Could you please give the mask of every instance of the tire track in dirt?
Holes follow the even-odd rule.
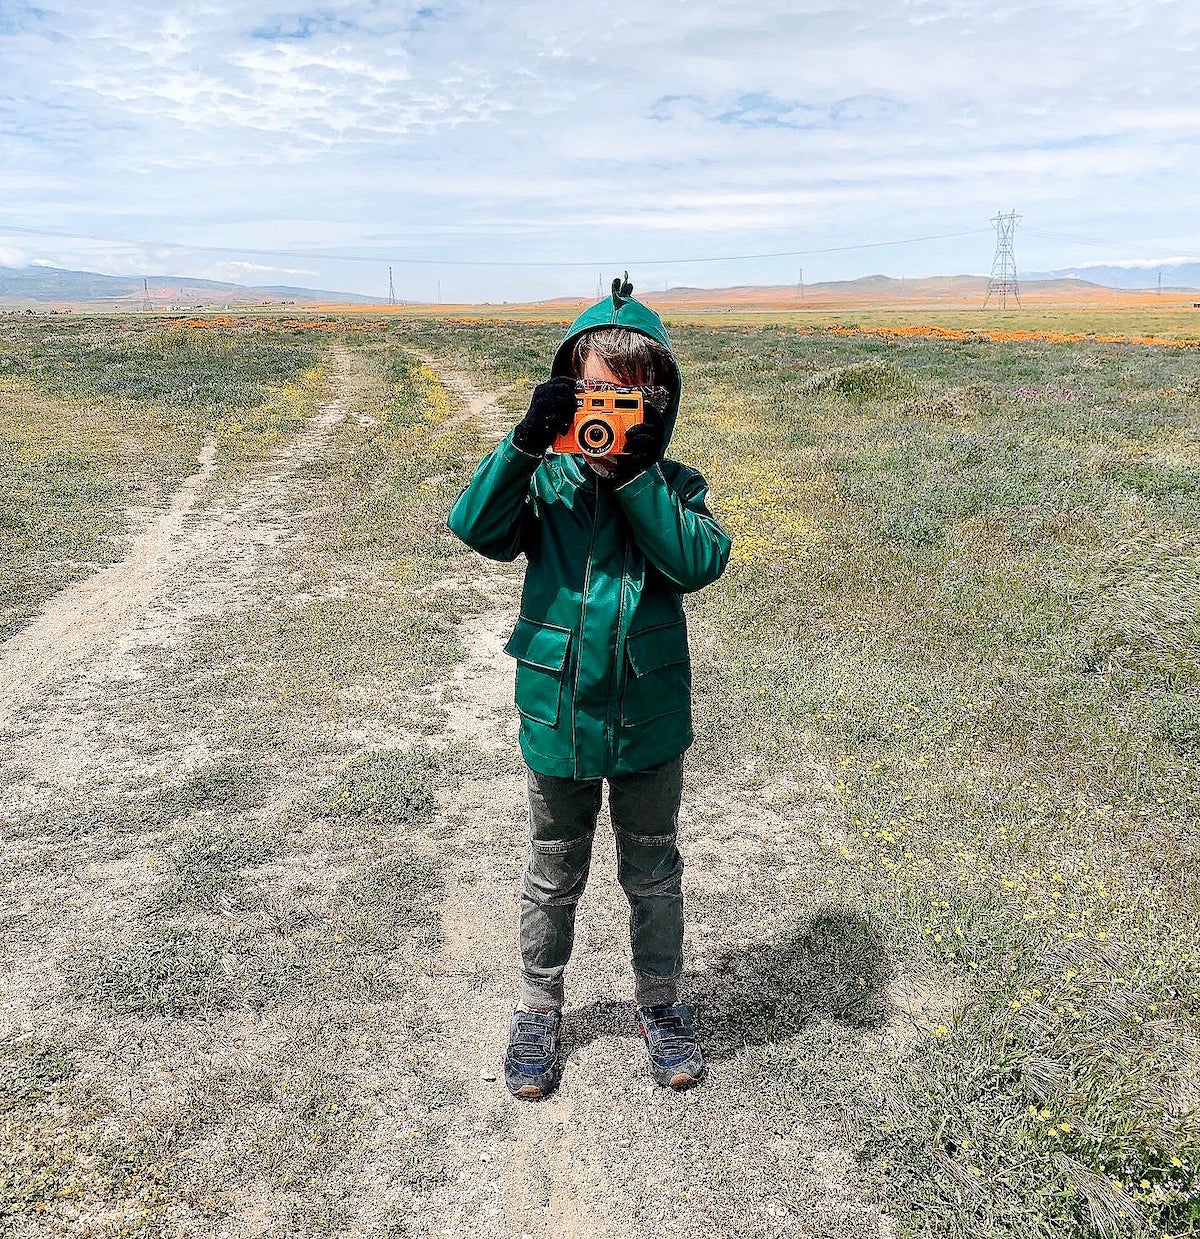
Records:
[[[216,458],[216,442],[209,438],[198,455],[198,470],[183,481],[164,510],[134,534],[125,557],[54,595],[36,617],[0,647],[0,728],[6,725],[48,679],[61,678],[96,655],[100,649],[128,630],[166,579],[185,518],[194,507],[199,493],[212,476]]]
[[[529,833],[523,766],[518,753],[514,772],[469,779],[443,804],[442,823],[453,828],[455,863],[447,861],[443,947],[430,976],[429,1001],[448,1017],[436,1039],[421,1042],[417,1057],[438,1055],[455,1069],[465,1094],[442,1159],[449,1190],[394,1204],[407,1209],[413,1234],[486,1235],[516,1239],[634,1239],[671,1229],[733,1237],[801,1235],[873,1239],[890,1234],[886,1219],[856,1196],[851,1155],[798,1105],[781,1121],[778,1105],[746,1094],[764,1082],[748,1082],[736,1052],[714,1062],[706,1085],[679,1095],[653,1085],[635,1029],[628,941],[628,906],[615,880],[615,854],[606,802],[598,822],[591,877],[579,911],[564,1022],[565,1071],[561,1087],[549,1098],[533,1105],[509,1098],[500,1070],[518,973],[517,935],[518,901]],[[511,661],[501,651],[518,611],[520,570],[482,560],[460,586],[490,594],[494,605],[461,623],[466,658],[443,688],[447,738],[466,739],[492,755],[517,754]],[[814,845],[795,835],[795,821],[755,797],[692,774],[682,814],[685,861],[693,841],[730,847],[723,866],[685,878],[685,887],[718,889],[728,874],[743,874],[756,848],[783,846],[796,869],[808,865]],[[476,390],[469,379],[422,357],[464,406],[456,420],[474,418],[491,441],[506,431],[496,394]],[[692,980],[705,975],[709,927],[690,917],[687,948]]]
[[[441,424],[442,428],[449,429],[474,420],[486,442],[493,443],[502,438],[511,426],[509,416],[503,408],[502,398],[515,387],[509,384],[491,392],[478,387],[466,376],[444,369],[435,357],[410,345],[405,346],[437,375],[440,382],[454,396],[460,407],[451,417]]]
[[[262,554],[286,537],[287,486],[298,465],[317,453],[335,426],[346,417],[352,392],[360,381],[360,363],[346,348],[334,348],[330,393],[294,440],[254,466],[230,494],[212,495],[217,466],[215,442],[204,444],[196,472],[184,480],[160,515],[133,508],[129,515],[142,521],[124,558],[55,595],[27,625],[0,647],[0,736],[8,745],[8,755],[29,777],[24,790],[31,796],[33,785],[71,787],[88,771],[103,773],[117,748],[126,758],[130,753],[123,736],[107,733],[103,710],[97,706],[95,690],[100,684],[122,693],[136,692],[140,647],[175,644],[193,617],[215,613],[250,593]]]
[[[528,830],[524,769],[519,756],[511,660],[502,652],[519,607],[519,577],[513,568],[476,557],[471,575],[434,581],[425,592],[449,589],[482,593],[492,604],[462,621],[459,630],[466,656],[439,688],[443,739],[467,743],[511,772],[465,779],[455,792],[443,794],[440,824],[452,827],[454,843],[471,858],[468,867],[447,875],[446,898],[442,908],[443,945],[429,978],[429,1003],[453,1014],[450,1039],[425,1042],[424,1057],[444,1060],[463,1084],[464,1100],[442,1156],[442,1170],[454,1187],[449,1193],[395,1200],[415,1234],[582,1239],[616,1235],[602,1208],[587,1203],[588,1192],[612,1187],[592,1172],[570,1092],[562,1090],[536,1107],[511,1099],[503,1082],[502,1067],[515,984],[518,901]],[[466,377],[435,368],[434,358],[419,353],[460,406],[441,428],[473,422],[488,447],[500,439],[511,424],[500,403],[503,393],[478,390]],[[403,1136],[401,1116],[381,1122],[382,1147]],[[586,916],[581,913],[576,969],[587,937]],[[382,1160],[372,1172],[387,1179]]]

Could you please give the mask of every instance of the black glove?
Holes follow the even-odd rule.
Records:
[[[558,376],[536,386],[532,393],[530,407],[522,420],[514,428],[511,441],[522,451],[539,456],[545,453],[556,437],[570,429],[577,409],[574,378],[568,376]]]
[[[632,426],[626,433],[622,452],[609,458],[616,465],[609,477],[615,487],[621,485],[654,464],[658,457],[663,442],[663,424],[656,418]]]

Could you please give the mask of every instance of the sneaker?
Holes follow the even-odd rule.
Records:
[[[513,1012],[510,1024],[510,1037],[504,1065],[506,1086],[515,1097],[531,1100],[541,1099],[552,1091],[558,1082],[561,1071],[560,1041],[561,1011],[527,1010],[517,1005]]]
[[[646,1043],[651,1069],[655,1079],[661,1085],[679,1089],[688,1087],[701,1079],[705,1071],[704,1059],[695,1035],[693,1011],[686,1003],[637,1008],[639,1031]]]

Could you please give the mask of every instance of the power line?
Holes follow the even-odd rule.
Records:
[[[566,267],[690,265],[818,255],[877,249],[981,235],[990,229],[974,229],[956,232],[827,247],[763,253],[700,256],[689,258],[656,258],[609,260],[468,260],[407,258],[390,256],[387,251],[344,253],[310,250],[267,249],[227,246],[204,246],[185,243],[104,237],[0,224],[0,233],[92,241],[110,245],[173,249],[200,253],[231,254],[343,262],[378,262],[381,254],[397,265],[424,265],[466,267],[535,267],[558,268]]]

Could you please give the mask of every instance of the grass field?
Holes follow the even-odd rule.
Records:
[[[1141,337],[1196,343],[1200,338],[1200,311],[1187,298],[1137,298],[1138,304],[1029,305],[1018,307],[984,309],[976,305],[881,305],[874,303],[811,302],[771,306],[714,305],[675,303],[649,294],[646,302],[658,310],[670,326],[773,327],[791,331],[818,332],[837,326],[886,331],[928,329],[986,333],[1032,332],[1102,336]],[[462,306],[449,311],[432,307],[415,313],[422,319],[436,321],[570,321],[584,304],[575,307],[531,306]]]
[[[731,1130],[730,1165],[768,1164],[794,1228],[764,1212],[722,1224],[700,1193],[671,1216],[725,1235],[799,1234],[814,1157],[798,1130],[849,1150],[848,1189],[909,1236],[1200,1235],[1200,368],[1195,347],[872,334],[896,319],[862,315],[851,333],[776,318],[672,323],[685,391],[671,454],[700,468],[736,548],[723,580],[689,600],[698,741],[688,754],[689,981],[712,1043],[715,1081],[684,1110],[656,1112],[661,1129]],[[119,557],[140,506],[159,506],[213,443],[212,508],[300,433],[340,372],[343,420],[303,459],[272,517],[293,530],[220,605],[185,614],[171,643],[149,646],[123,689],[72,688],[104,743],[64,774],[38,768],[39,714],[30,706],[9,725],[0,816],[8,879],[0,923],[11,945],[0,1075],[5,1144],[0,1216],[11,1234],[424,1234],[438,1193],[459,1191],[455,1142],[471,1111],[460,1081],[410,1073],[389,1094],[375,1080],[394,1034],[435,1055],[455,1029],[423,1027],[420,995],[454,938],[454,891],[491,866],[511,887],[514,852],[446,824],[446,798],[519,769],[512,751],[448,730],[439,690],[466,658],[462,627],[519,580],[519,567],[491,580],[444,529],[444,513],[487,443],[475,418],[456,418],[446,375],[469,375],[519,417],[562,331],[561,322],[356,316],[340,320],[255,317],[197,325],[112,319],[24,320],[0,347],[0,635],[16,634],[63,588]],[[417,1206],[368,1207],[389,1159]],[[442,980],[450,997],[506,964],[483,957]],[[1119,334],[1185,335],[1182,318],[1123,320]],[[605,1234],[654,1234],[652,1211],[624,1216],[617,1204]],[[1018,330],[1104,330],[1029,311]],[[507,1140],[513,1122],[502,1104],[487,1121]],[[747,1136],[761,1118],[775,1143]]]
[[[260,456],[297,428],[310,411],[320,372],[312,345],[301,331],[244,328],[219,334],[193,332],[156,321],[33,319],[22,317],[9,321],[0,340],[0,530],[5,536],[0,555],[0,638],[58,588],[120,555],[127,506],[158,507],[194,462],[199,445],[211,437],[223,463]]]
[[[677,329],[687,395],[673,451],[712,479],[714,507],[735,537],[734,565],[720,585],[695,599],[694,611],[714,640],[697,680],[703,739],[692,761],[723,769],[745,764],[802,786],[809,747],[836,769],[844,854],[859,901],[885,923],[892,951],[917,954],[938,983],[965,995],[954,1016],[895,1064],[863,1108],[863,1145],[916,1226],[969,1234],[1087,1226],[1105,1234],[1140,1220],[1170,1235],[1200,1226],[1197,1169],[1197,835],[1200,807],[1194,752],[1200,740],[1200,446],[1194,437],[1200,390],[1194,353],[1105,345],[955,343]],[[514,342],[511,329],[430,325],[414,335],[464,365],[488,364],[523,382],[559,329],[533,328]]]

